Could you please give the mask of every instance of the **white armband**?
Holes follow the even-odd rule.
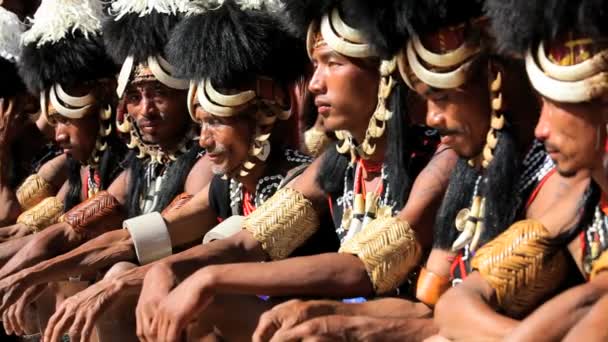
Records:
[[[237,233],[242,230],[243,223],[245,218],[246,217],[238,215],[234,215],[222,221],[222,222],[217,225],[204,236],[203,240],[203,244],[216,240],[227,238]]]
[[[165,222],[160,213],[156,212],[150,213],[123,221],[123,228],[128,230],[132,238],[139,262],[142,265],[164,258],[172,254],[172,246],[170,236]]]

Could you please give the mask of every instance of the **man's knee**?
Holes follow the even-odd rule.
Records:
[[[138,266],[134,264],[129,262],[118,262],[109,269],[106,273],[104,277],[104,279],[110,279],[114,278],[120,274],[124,272],[134,268]]]

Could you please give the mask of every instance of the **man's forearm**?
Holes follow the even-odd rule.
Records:
[[[214,241],[204,245],[196,246],[185,251],[168,257],[160,261],[166,265],[172,272],[177,279],[181,281],[188,277],[201,268],[210,265],[243,262],[257,262],[264,261],[267,257],[259,247],[256,248],[257,242],[255,242],[248,232],[241,232],[236,235],[244,236],[244,239],[235,239],[231,238],[227,239]]]
[[[6,241],[0,244],[0,268],[3,266],[20,251],[32,240],[34,239],[34,235],[28,235],[23,237],[10,240],[11,241]]]
[[[42,283],[53,281],[58,281],[68,277],[99,270],[100,269],[114,264],[121,261],[132,261],[137,259],[129,233],[125,230],[121,229],[104,234],[67,253],[39,263],[23,271],[25,275],[24,281],[31,286]]]
[[[29,242],[10,259],[0,270],[0,279],[4,278],[26,268],[36,264],[42,261],[63,253],[77,246],[81,242],[82,237],[75,234],[67,224],[60,223],[47,228],[39,233],[33,235]]]
[[[276,296],[298,295],[303,296],[347,297],[366,296],[373,294],[373,287],[363,264],[356,256],[340,253],[328,253],[312,256],[291,258],[280,261],[265,263],[245,263],[210,266],[195,275],[201,277],[202,284],[211,277],[214,291],[219,293],[236,294],[262,294]]]

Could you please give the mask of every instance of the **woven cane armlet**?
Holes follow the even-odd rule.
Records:
[[[421,249],[414,232],[408,222],[392,217],[373,220],[366,228],[344,243],[339,250],[340,253],[346,253],[355,254],[364,264],[376,293],[385,293],[396,288],[404,281],[411,270],[418,264],[421,254]]]
[[[47,197],[35,206],[24,212],[17,218],[17,223],[23,224],[30,228],[34,232],[40,231],[49,226],[58,222],[59,218],[63,212],[64,207],[63,202],[54,197]]]
[[[439,275],[430,271],[423,267],[421,269],[416,288],[416,298],[425,304],[431,307],[435,306],[441,295],[449,289],[451,284],[449,277]]]
[[[44,199],[53,196],[53,186],[43,178],[36,174],[33,174],[28,177],[19,187],[16,192],[17,199],[22,209],[27,210],[33,207]]]
[[[595,278],[598,274],[604,271],[608,270],[608,251],[604,251],[600,256],[593,264],[592,270],[590,275],[590,279],[591,279]]]
[[[189,200],[193,198],[193,195],[186,193],[182,193],[174,198],[172,202],[162,211],[162,215],[164,215],[168,213],[179,209],[183,207]]]
[[[554,292],[565,277],[567,272],[566,257],[559,248],[551,243],[549,233],[540,222],[532,220],[518,221],[496,238],[477,251],[472,261],[472,267],[477,270],[496,292],[496,297],[499,308],[508,315],[515,318],[521,318],[534,309],[548,295]]]
[[[252,234],[272,260],[280,260],[286,258],[297,248],[310,238],[319,227],[319,218],[310,201],[299,192],[290,188],[283,188],[277,192],[261,206],[252,213],[245,219],[243,227]]]
[[[63,221],[67,223],[78,233],[86,233],[86,230],[112,214],[120,211],[120,204],[111,194],[106,191],[102,191],[95,196],[79,204],[64,215]]]

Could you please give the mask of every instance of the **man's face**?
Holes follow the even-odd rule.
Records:
[[[181,139],[184,135],[190,119],[187,113],[186,98],[186,92],[170,88],[157,81],[152,81],[148,82],[143,82],[128,86],[125,94],[126,100],[127,111],[136,123],[144,141],[153,144],[167,144]]]
[[[431,89],[426,86],[419,84],[416,91],[425,98],[427,102],[426,124],[440,132],[442,143],[451,147],[460,157],[471,158],[481,153],[486,141],[486,137],[490,126],[491,115],[489,105],[489,98],[486,87],[482,87],[479,82],[470,82],[461,88],[443,90]]]
[[[53,117],[54,122],[56,122],[55,129],[55,140],[65,154],[82,163],[86,163],[94,150],[99,128],[99,121],[98,116],[93,113],[89,113],[81,119],[68,119],[56,113]]]
[[[606,132],[603,120],[607,107],[598,100],[591,103],[576,104],[559,103],[543,98],[541,114],[535,130],[535,136],[545,143],[547,151],[556,164],[558,172],[566,177],[575,175],[580,169],[593,169],[601,165]]]
[[[336,52],[325,44],[314,49],[312,57],[314,68],[314,73],[309,83],[309,90],[313,93],[319,114],[323,117],[325,128],[332,131],[337,130],[345,130],[355,133],[363,134],[367,128],[369,120],[376,107],[379,78],[378,66],[366,65],[366,61],[346,57]]]
[[[201,147],[205,148],[208,156],[213,165],[212,170],[214,174],[221,175],[234,174],[247,159],[255,128],[253,121],[246,114],[242,114],[232,117],[221,117],[212,115],[204,111],[201,106],[197,106],[196,111],[196,117],[201,125],[200,139],[199,143]]]

